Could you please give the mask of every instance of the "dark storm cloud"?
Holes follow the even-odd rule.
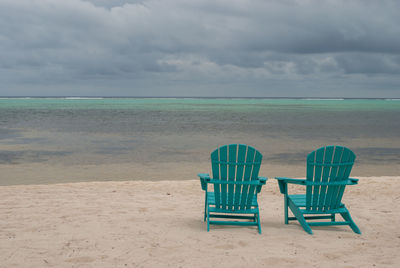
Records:
[[[67,1],[49,0],[1,0],[0,8],[0,95],[240,95],[269,96],[329,95],[398,96],[400,91],[400,19],[397,13],[400,8],[400,2],[396,1],[233,1],[137,0],[71,0]]]

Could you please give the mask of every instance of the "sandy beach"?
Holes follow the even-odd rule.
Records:
[[[304,267],[399,267],[400,232],[397,225],[400,221],[400,194],[399,177],[361,177],[359,185],[347,188],[343,199],[363,235],[354,234],[348,226],[322,227],[313,227],[314,235],[307,235],[297,223],[283,225],[283,198],[274,179],[269,180],[259,196],[261,215],[262,235],[253,227],[212,226],[209,233],[202,219],[204,196],[198,180],[178,181],[149,181],[89,182],[43,185],[0,186],[0,267],[213,267],[216,263],[220,267],[290,267],[294,265]],[[302,189],[292,187],[290,192],[295,193]]]
[[[97,0],[58,1],[54,0],[0,0],[0,268],[95,268],[134,267],[208,268],[243,267],[400,268],[400,1],[321,1],[315,0],[271,1]],[[275,177],[306,178],[309,182],[289,186],[289,194],[305,194],[307,184],[307,196],[283,197]],[[304,213],[307,218],[337,221],[333,223],[319,221],[310,231],[299,214]],[[205,195],[197,174],[209,173],[211,178],[201,175],[203,186],[207,182],[215,193]],[[290,224],[286,224],[288,203],[305,227],[307,234],[289,211]],[[237,219],[255,221],[222,226],[221,220]],[[209,231],[203,218],[205,205],[207,218],[213,221]],[[326,216],[325,212],[341,213],[346,219],[339,215]],[[254,181],[258,177],[269,177],[264,187],[264,180]],[[281,190],[287,193],[281,179]],[[262,187],[257,199],[253,196]]]

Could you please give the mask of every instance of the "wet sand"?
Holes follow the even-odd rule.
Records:
[[[106,181],[143,180],[148,181],[171,180],[188,180],[195,179],[198,172],[210,172],[210,152],[221,145],[232,143],[242,143],[251,145],[260,151],[263,155],[261,170],[263,176],[271,177],[280,176],[305,177],[306,171],[305,161],[308,153],[322,146],[333,144],[346,146],[355,152],[357,159],[352,171],[352,176],[397,176],[400,172],[400,150],[395,138],[379,138],[329,139],[315,138],[307,140],[292,138],[285,136],[275,137],[261,136],[249,133],[199,134],[187,133],[168,135],[149,133],[139,135],[103,134],[56,133],[48,131],[21,131],[20,138],[15,137],[3,140],[0,144],[0,185],[58,183],[93,181]]]

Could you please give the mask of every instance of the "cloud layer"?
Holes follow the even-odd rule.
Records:
[[[327,96],[368,97],[400,97],[400,29],[400,1],[316,1],[198,0],[190,1],[182,0],[116,1],[94,0],[89,1],[73,0],[1,0],[0,5],[0,95],[62,95],[187,96]]]

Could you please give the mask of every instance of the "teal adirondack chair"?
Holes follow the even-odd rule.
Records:
[[[205,193],[204,221],[207,221],[207,232],[210,228],[210,224],[221,225],[233,225],[258,226],[258,230],[261,235],[261,229],[258,202],[257,201],[257,195],[261,190],[262,186],[266,183],[267,178],[258,176],[259,171],[262,159],[262,154],[253,148],[253,147],[241,144],[231,144],[219,147],[211,153],[212,174],[212,178],[207,174],[199,174],[202,189]],[[211,220],[211,218],[222,218],[226,220]]]
[[[360,230],[352,219],[348,210],[341,202],[346,185],[354,185],[358,183],[358,179],[349,178],[352,167],[356,157],[354,153],[347,148],[339,146],[326,146],[318,149],[310,153],[307,157],[307,174],[306,179],[294,179],[277,177],[281,194],[284,194],[285,224],[292,220],[297,219],[306,232],[312,234],[311,226],[348,225],[356,233],[361,234]],[[288,195],[288,184],[297,184],[306,186],[306,194]],[[339,214],[343,217],[344,221],[335,221],[335,214]],[[317,220],[320,219],[328,219],[331,221],[318,221],[309,222],[305,220]],[[295,217],[288,217],[288,207],[292,212]]]

